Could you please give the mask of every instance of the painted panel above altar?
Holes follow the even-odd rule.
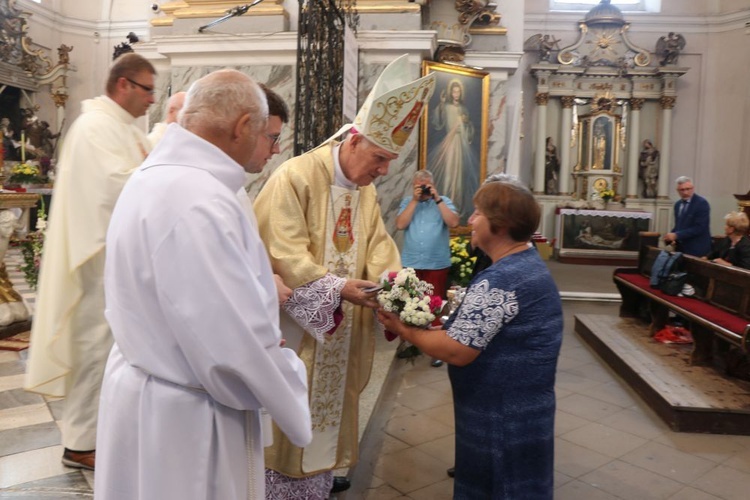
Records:
[[[595,260],[620,259],[636,259],[639,246],[639,232],[651,230],[652,223],[652,214],[648,212],[627,210],[593,210],[559,209],[557,213],[557,233],[555,241],[555,247],[558,257],[562,259],[574,257]]]

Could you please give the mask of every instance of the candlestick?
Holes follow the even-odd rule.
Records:
[[[21,162],[25,164],[25,133],[23,130],[21,133]]]

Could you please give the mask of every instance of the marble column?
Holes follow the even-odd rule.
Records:
[[[638,198],[638,182],[640,149],[640,112],[645,101],[643,98],[634,98],[630,100],[631,108],[630,124],[628,132],[629,136],[629,155],[628,153],[627,185],[626,198]]]
[[[671,180],[670,166],[671,152],[672,110],[676,101],[676,96],[662,96],[660,100],[662,111],[661,143],[660,162],[660,168],[658,184],[658,198],[665,199],[669,197],[669,188]]]
[[[535,194],[544,194],[545,176],[546,144],[547,105],[549,97],[549,93],[540,93],[538,92],[535,97],[537,108],[536,138],[535,157],[533,181],[533,190]]]
[[[559,177],[559,195],[570,195],[571,166],[570,155],[571,149],[572,108],[574,104],[575,96],[563,96],[561,99],[562,108],[561,119],[561,125],[562,135],[560,139],[560,149],[561,161]]]

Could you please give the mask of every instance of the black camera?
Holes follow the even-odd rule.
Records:
[[[421,185],[420,187],[421,191],[421,195],[425,196],[426,195],[431,195],[431,188],[425,185]]]

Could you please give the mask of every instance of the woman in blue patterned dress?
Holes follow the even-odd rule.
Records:
[[[555,402],[554,387],[556,367],[562,338],[563,317],[559,293],[547,268],[529,241],[539,222],[540,210],[530,190],[510,180],[485,183],[474,196],[475,211],[469,220],[472,225],[471,244],[481,249],[491,257],[493,264],[475,276],[468,288],[464,301],[440,330],[425,330],[405,325],[398,320],[398,316],[381,310],[378,315],[385,327],[415,345],[426,354],[448,362],[455,409],[456,455],[454,499],[553,499],[553,455]]]

